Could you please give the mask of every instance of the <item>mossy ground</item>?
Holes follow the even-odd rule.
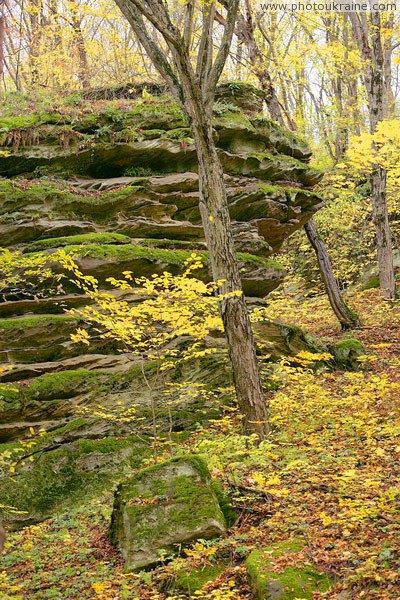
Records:
[[[275,373],[276,389],[268,393],[272,433],[260,446],[241,434],[240,420],[231,412],[189,436],[171,449],[178,453],[199,453],[206,457],[210,469],[231,495],[231,502],[236,508],[236,523],[226,537],[195,552],[195,558],[184,555],[150,573],[123,574],[123,566],[107,541],[111,496],[97,498],[44,523],[9,536],[3,561],[6,572],[0,580],[0,594],[40,599],[81,600],[95,595],[93,583],[109,597],[175,599],[179,592],[165,586],[182,570],[187,572],[228,559],[228,568],[213,581],[205,584],[198,598],[233,598],[248,600],[250,594],[244,562],[251,552],[297,537],[304,541],[302,559],[318,561],[318,570],[331,576],[334,584],[323,596],[333,600],[339,597],[391,600],[399,597],[398,527],[397,523],[398,437],[396,422],[398,412],[399,360],[395,351],[400,323],[398,306],[390,310],[374,290],[353,297],[352,303],[367,325],[357,333],[369,357],[369,369],[357,373],[331,372],[312,373],[307,367],[281,366]],[[318,299],[312,299],[303,313],[298,303],[298,319],[309,332],[339,339],[342,335],[340,328]],[[288,321],[293,306],[278,304],[281,318]],[[159,449],[159,458],[170,457],[171,445]],[[273,569],[278,575],[283,569],[277,556]]]
[[[246,561],[246,566],[254,596],[259,600],[267,600],[275,598],[280,600],[311,599],[315,591],[324,592],[328,590],[331,584],[329,577],[325,574],[317,571],[316,567],[300,557],[296,559],[295,555],[304,550],[304,544],[299,540],[291,540],[264,549],[252,551]],[[279,573],[274,568],[274,559],[291,559],[291,553],[293,557],[289,566],[282,566]]]

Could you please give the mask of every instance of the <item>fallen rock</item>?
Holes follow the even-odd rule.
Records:
[[[225,519],[212,486],[210,474],[204,461],[197,455],[176,458],[138,472],[134,477],[118,486],[115,496],[110,531],[110,540],[120,551],[129,570],[141,569],[158,563],[163,555],[175,553],[180,545],[189,543],[197,539],[208,539],[220,536],[225,532]]]
[[[124,479],[133,469],[138,467],[147,450],[147,445],[138,442],[136,436],[124,439],[112,438],[89,440],[81,439],[68,444],[51,443],[44,445],[42,450],[35,455],[34,461],[18,466],[14,475],[3,478],[0,493],[0,504],[17,508],[21,512],[6,514],[5,521],[10,529],[16,529],[42,521],[66,507],[78,504],[112,488],[115,483]]]
[[[304,544],[299,540],[292,540],[261,549],[253,550],[246,560],[246,567],[250,585],[255,598],[259,600],[280,600],[311,599],[314,591],[325,592],[331,585],[330,580],[326,574],[318,572],[314,565],[310,564],[301,554],[304,549]],[[290,554],[294,555],[288,566],[278,571],[272,570],[274,560]],[[300,553],[297,561],[296,554]]]

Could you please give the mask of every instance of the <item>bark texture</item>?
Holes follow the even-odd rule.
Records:
[[[341,296],[337,282],[334,276],[328,252],[324,243],[319,237],[317,231],[314,220],[310,219],[304,227],[308,239],[314,250],[317,258],[319,269],[331,307],[339,321],[343,330],[349,329],[361,325],[356,313],[352,312],[343,300]]]
[[[0,555],[1,555],[3,551],[6,538],[6,533],[2,522],[0,519]]]
[[[388,105],[387,96],[387,88],[385,84],[385,60],[382,37],[380,13],[371,9],[369,23],[366,14],[349,13],[354,35],[364,59],[365,68],[364,73],[364,85],[367,93],[371,133],[374,133],[379,122],[386,118]],[[376,236],[379,276],[381,293],[384,298],[390,300],[395,298],[395,287],[392,240],[389,222],[386,197],[386,171],[378,165],[374,165],[371,180],[373,215]]]

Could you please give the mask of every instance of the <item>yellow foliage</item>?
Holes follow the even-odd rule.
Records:
[[[92,304],[82,309],[75,309],[70,312],[89,324],[94,325],[102,337],[120,342],[124,350],[135,353],[144,360],[159,360],[161,369],[169,368],[179,360],[205,356],[212,353],[212,349],[202,347],[201,343],[211,331],[222,331],[222,323],[218,311],[218,302],[224,297],[216,294],[221,282],[206,284],[193,276],[193,272],[202,267],[200,257],[195,253],[185,262],[185,269],[182,275],[175,276],[168,272],[148,278],[144,277],[133,279],[131,272],[125,272],[123,279],[108,278],[108,281],[118,290],[128,291],[132,294],[145,299],[138,304],[131,304],[109,293],[100,291],[98,283],[93,277],[83,275],[71,256],[62,250],[58,260],[71,273],[74,282],[92,300]],[[171,342],[180,336],[188,336],[192,340],[189,348],[178,351],[170,346]],[[88,332],[80,327],[72,337],[73,341],[90,345],[90,338]]]

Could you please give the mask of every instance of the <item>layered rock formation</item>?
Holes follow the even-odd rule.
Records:
[[[83,272],[94,276],[107,288],[106,278],[128,270],[138,276],[169,271],[177,274],[193,249],[202,253],[204,268],[197,276],[211,280],[198,207],[198,181],[195,152],[188,125],[178,107],[166,95],[117,104],[104,102],[93,106],[88,101],[67,113],[28,115],[0,120],[0,237],[2,246],[31,257],[48,256],[61,247],[73,252]],[[72,444],[67,451],[74,454],[73,440],[115,434],[115,429],[87,420],[79,424],[75,438],[71,421],[78,407],[100,402],[107,404],[138,402],[147,410],[149,399],[138,375],[138,367],[130,355],[120,355],[116,346],[96,338],[88,349],[71,342],[70,335],[79,323],[64,311],[87,301],[67,278],[60,282],[50,277],[40,281],[28,277],[24,283],[10,281],[3,287],[0,303],[0,360],[3,365],[13,365],[14,369],[0,374],[0,442],[8,442],[28,432],[30,426],[40,426],[53,434],[48,444]],[[215,137],[224,171],[235,240],[241,262],[244,291],[249,298],[259,302],[283,280],[283,268],[270,256],[277,251],[286,237],[304,224],[321,206],[321,200],[311,189],[322,175],[308,165],[310,150],[303,141],[254,113],[260,108],[259,92],[227,86],[221,89],[214,116]],[[277,324],[264,326],[263,335],[272,339],[271,353],[291,353],[307,348],[307,341],[296,329],[291,332]],[[224,365],[215,358],[190,367],[184,380],[230,383]],[[214,406],[187,406],[176,418],[176,430],[188,428],[215,411]],[[61,271],[54,263],[53,272]]]

